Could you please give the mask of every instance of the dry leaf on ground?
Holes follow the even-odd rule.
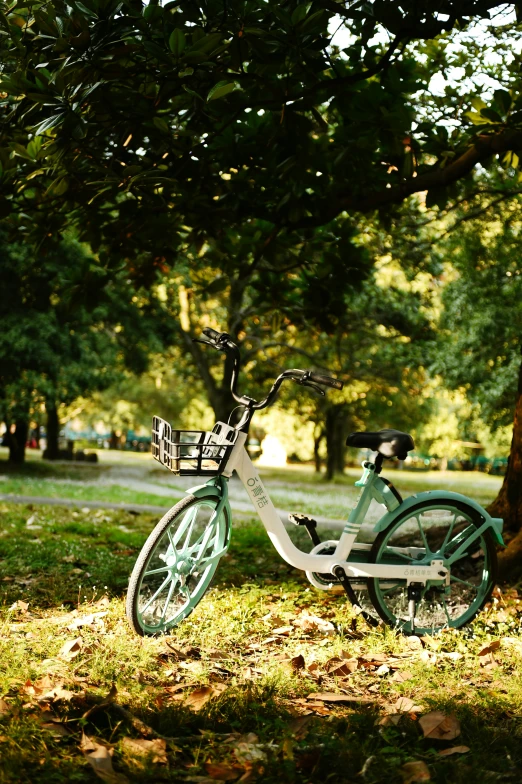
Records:
[[[481,649],[478,654],[479,657],[487,656],[487,655],[496,651],[500,648],[501,642],[500,640],[495,640]]]
[[[441,740],[451,740],[461,734],[460,723],[454,715],[446,715],[441,711],[433,711],[419,718],[419,723],[426,738]]]
[[[239,764],[246,769],[250,769],[256,764],[266,761],[267,757],[262,744],[259,744],[257,735],[253,733],[246,734],[248,735],[240,736],[234,744],[234,754]]]
[[[124,750],[132,755],[143,756],[150,756],[152,763],[167,764],[166,741],[162,739],[144,740],[146,739],[133,739],[125,736],[122,740],[122,746]]]
[[[290,661],[290,663],[292,670],[297,671],[301,670],[305,668],[305,662],[304,658],[302,654],[293,657]]]
[[[415,713],[421,712],[422,708],[415,704],[414,701],[409,698],[405,697],[399,697],[394,706],[395,709],[400,712]]]
[[[70,660],[76,657],[80,652],[83,646],[83,641],[81,637],[75,638],[77,639],[67,641],[61,648],[59,653],[59,657],[68,660]]]
[[[90,614],[76,619],[71,622],[67,627],[71,632],[83,626],[99,625],[99,621],[109,613],[106,611],[102,611]]]
[[[351,695],[340,694],[328,692],[321,693],[313,693],[309,694],[307,699],[312,701],[316,700],[330,702],[346,702],[369,703],[376,702],[373,699]]]
[[[376,726],[397,726],[401,718],[401,713],[392,713],[386,715],[375,722]]]
[[[404,638],[404,642],[407,648],[411,650],[419,650],[423,649],[424,645],[420,637],[412,635]]]
[[[329,674],[338,677],[348,675],[356,671],[359,665],[357,658],[344,658],[334,657],[327,662],[326,663],[325,668]]]
[[[429,770],[426,764],[422,761],[412,761],[403,765],[401,769],[401,774],[403,778],[403,784],[412,784],[419,782],[430,781],[431,779]]]
[[[6,714],[10,712],[10,707],[4,700],[0,698],[0,716],[6,715]]]
[[[438,756],[449,756],[455,754],[462,754],[470,751],[470,748],[464,745],[463,745],[453,747],[445,749],[438,752]]]
[[[193,710],[198,711],[210,700],[220,695],[227,687],[223,684],[214,684],[210,686],[203,686],[198,688],[193,691],[183,699],[184,704]]]
[[[396,683],[401,683],[405,682],[413,677],[411,671],[405,671],[395,670],[392,676],[391,680]]]
[[[53,720],[41,724],[42,728],[50,732],[53,736],[57,738],[69,736],[71,734],[71,730],[62,722],[58,720]]]
[[[296,619],[292,620],[292,625],[301,629],[306,632],[318,631],[327,635],[335,634],[335,627],[331,622],[314,615],[305,610],[303,610]]]
[[[211,779],[223,781],[231,781],[236,779],[243,773],[243,768],[235,768],[225,764],[208,762],[205,765],[206,770]]]
[[[111,784],[128,784],[127,777],[114,771],[112,765],[112,750],[83,734],[81,745],[81,749],[86,759],[89,763],[98,777]]]

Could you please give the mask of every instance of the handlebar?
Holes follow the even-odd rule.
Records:
[[[201,331],[209,340],[194,339],[194,342],[202,343],[224,352],[231,357],[233,362],[231,382],[231,391],[235,400],[252,411],[266,408],[274,401],[281,385],[286,380],[292,380],[303,386],[308,386],[322,395],[326,394],[320,387],[325,386],[339,390],[343,390],[343,381],[310,370],[292,369],[286,370],[278,376],[265,399],[259,402],[247,396],[239,396],[236,391],[240,365],[240,356],[239,349],[227,332],[219,332],[207,327]]]

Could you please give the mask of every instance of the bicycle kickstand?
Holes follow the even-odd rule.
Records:
[[[378,627],[379,623],[374,617],[364,610],[362,608],[358,601],[354,591],[346,574],[342,566],[338,565],[333,570],[334,575],[342,586],[346,594],[352,605],[358,608],[360,614],[371,628]]]
[[[422,596],[422,590],[424,586],[422,583],[410,583],[408,586],[408,613],[410,618],[411,630],[413,634],[415,631],[415,622],[416,606],[417,602],[421,600]]]

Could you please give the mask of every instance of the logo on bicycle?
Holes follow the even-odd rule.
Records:
[[[424,576],[428,574],[428,570],[424,569],[405,569],[404,574],[406,576]]]
[[[247,480],[248,489],[253,501],[257,504],[258,508],[261,508],[265,506],[269,503],[268,499],[265,494],[265,490],[262,484],[257,476],[256,477],[252,477]]]

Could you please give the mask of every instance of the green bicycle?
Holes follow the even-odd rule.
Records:
[[[408,634],[434,633],[444,628],[459,628],[470,622],[489,599],[497,574],[496,544],[502,545],[502,519],[493,518],[475,501],[455,492],[427,491],[404,500],[392,484],[380,475],[384,459],[403,458],[415,447],[410,435],[393,429],[349,434],[346,444],[375,451],[375,459],[363,462],[363,476],[355,483],[361,490],[339,540],[320,541],[315,520],[304,514],[289,515],[289,521],[306,528],[314,546],[307,553],[294,545],[245,448],[249,425],[255,412],[273,404],[282,383],[288,379],[324,395],[323,387],[342,389],[341,381],[309,370],[285,370],[276,380],[266,398],[260,401],[236,393],[240,362],[239,350],[227,334],[206,328],[202,342],[228,354],[233,360],[231,392],[244,411],[237,426],[218,422],[211,432],[175,430],[160,417],[153,417],[152,456],[176,475],[202,476],[208,481],[194,488],[161,519],[144,544],[131,575],[127,597],[127,617],[134,631],[143,636],[167,633],[191,613],[203,597],[230,542],[232,516],[228,498],[228,480],[236,470],[275,548],[289,564],[304,571],[314,587],[327,591],[340,584],[351,602],[360,607],[362,591],[366,591],[374,612],[362,611],[370,623],[376,623],[375,614],[394,628]],[[356,540],[373,498],[386,509],[375,527],[376,537],[371,545]]]

